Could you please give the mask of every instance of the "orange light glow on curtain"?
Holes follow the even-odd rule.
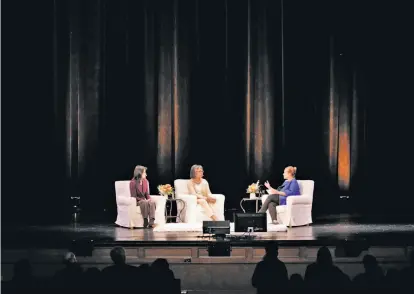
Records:
[[[166,175],[172,171],[172,137],[173,133],[172,126],[172,96],[170,84],[170,80],[163,75],[160,75],[159,80],[159,85],[160,93],[158,97],[158,149],[157,158],[158,168],[161,175]],[[164,62],[166,62],[165,58],[161,58],[160,67],[169,66]]]
[[[182,172],[185,146],[187,141],[188,127],[188,78],[187,74],[189,73],[187,66],[189,65],[184,60],[180,59],[180,52],[183,56],[183,52],[179,50],[184,50],[184,46],[179,41],[179,32],[178,20],[179,16],[178,9],[178,1],[175,1],[174,6],[174,16],[173,49],[173,117],[174,161],[174,169],[173,174],[175,175]]]
[[[157,164],[159,175],[163,178],[172,176],[173,156],[173,127],[174,105],[173,97],[175,89],[175,83],[173,67],[174,63],[173,58],[174,58],[173,43],[174,39],[173,20],[166,14],[161,13],[159,22],[160,38],[159,57],[158,80],[158,141]]]
[[[161,14],[160,21],[160,61],[158,71],[158,142],[157,165],[159,174],[162,179],[172,179],[180,170],[183,163],[183,153],[187,138],[187,131],[188,111],[187,107],[188,93],[187,77],[184,73],[188,73],[186,69],[187,64],[183,61],[179,61],[180,51],[183,46],[179,43],[178,16],[177,1],[174,1],[173,15]]]
[[[337,164],[338,160],[337,156],[338,152],[338,97],[336,93],[335,77],[334,56],[331,53],[330,59],[330,82],[329,105],[329,130],[328,128],[329,136],[329,147],[328,151],[329,157],[329,165],[331,174],[336,174],[337,170]],[[331,38],[330,43],[330,48],[332,53],[333,49],[333,38]]]
[[[334,44],[333,38],[331,38],[330,45],[331,56],[330,57],[330,85],[329,108],[329,151],[329,165],[332,176],[337,176],[338,187],[343,191],[348,191],[350,188],[352,174],[355,170],[356,162],[357,130],[357,100],[355,80],[355,72],[351,79],[347,72],[348,68],[344,66],[345,62],[335,55]]]
[[[348,190],[350,186],[351,168],[350,159],[351,161],[350,150],[350,119],[349,115],[350,111],[350,102],[353,97],[348,95],[352,93],[345,92],[347,95],[341,95],[339,103],[338,136],[338,185],[341,190]]]
[[[245,149],[247,170],[256,178],[260,178],[270,171],[273,158],[273,99],[271,89],[271,83],[269,65],[267,33],[266,6],[261,7],[258,15],[254,15],[255,21],[258,25],[252,25],[252,18],[249,0],[248,11],[248,21],[247,32],[248,36],[247,63],[247,80],[245,108],[246,110],[246,145]]]
[[[340,188],[345,190],[349,189],[350,181],[350,147],[349,132],[346,130],[344,130],[339,133],[339,141],[338,164],[338,183]]]

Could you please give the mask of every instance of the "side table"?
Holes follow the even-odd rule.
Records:
[[[170,198],[166,198],[166,202],[167,204],[165,210],[165,214],[166,222],[168,222],[168,218],[169,219],[175,218],[177,223],[179,219],[181,221],[180,215],[181,217],[181,212],[185,209],[186,205],[185,201],[181,200],[183,199]],[[177,215],[172,215],[172,204],[175,202],[177,205],[177,202],[181,202],[182,204],[182,208],[179,212],[178,208],[178,205],[175,206],[177,206]],[[168,203],[169,205],[169,210],[168,207]]]
[[[242,198],[242,200],[240,202],[240,206],[244,213],[246,213],[246,212],[243,206],[243,202],[248,201],[256,201],[256,214],[259,210],[258,205],[258,201],[261,200],[261,197],[257,197],[253,198]]]

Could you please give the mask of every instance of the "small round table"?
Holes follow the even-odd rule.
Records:
[[[184,209],[185,209],[186,205],[185,201],[181,199],[173,198],[166,198],[166,202],[170,204],[169,207],[169,212],[166,204],[165,213],[166,222],[168,222],[168,218],[169,219],[175,218],[177,223],[179,219],[181,223],[181,214]],[[172,215],[172,203],[174,202],[177,204],[177,202],[181,202],[182,204],[182,208],[179,212],[178,209],[178,205],[175,206],[177,206],[177,215]]]
[[[257,197],[253,198],[242,198],[242,200],[240,202],[240,206],[244,213],[246,213],[246,212],[243,206],[243,202],[248,201],[256,201],[256,214],[259,210],[258,205],[258,201],[261,200],[261,197]]]

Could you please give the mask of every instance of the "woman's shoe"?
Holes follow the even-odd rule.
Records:
[[[144,218],[144,223],[143,227],[146,228],[148,227],[148,219],[146,218]]]
[[[150,220],[148,226],[150,228],[154,228],[155,226],[155,219],[153,218],[151,219]]]

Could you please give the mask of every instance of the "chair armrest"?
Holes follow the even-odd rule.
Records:
[[[187,194],[179,194],[175,195],[176,199],[180,199],[184,201],[185,202],[187,206],[192,205],[197,205],[197,197],[195,195]]]
[[[216,199],[216,203],[221,204],[219,205],[224,205],[225,201],[225,196],[222,194],[212,194],[212,197]]]
[[[117,197],[116,199],[117,205],[121,206],[125,206],[136,205],[136,199],[132,197]]]
[[[287,197],[286,202],[287,205],[290,206],[288,205],[306,204],[312,204],[312,197],[311,197],[307,195],[302,195],[298,196],[291,196]]]
[[[157,195],[150,195],[151,198],[154,202],[158,204],[158,203],[162,204],[162,202],[166,203],[166,198],[165,196]]]
[[[154,201],[156,206],[155,217],[155,222],[158,226],[159,225],[165,224],[165,217],[164,213],[165,213],[166,202],[166,198],[165,196],[157,195],[150,195],[152,201]]]
[[[225,200],[225,196],[222,194],[212,194],[213,197],[217,199],[216,200],[224,201]]]
[[[181,209],[180,218],[180,222],[192,223],[196,222],[196,216],[197,198],[195,195],[185,194],[176,194],[176,199],[179,199],[183,201],[185,205],[180,204],[182,203],[177,202],[177,209]]]

